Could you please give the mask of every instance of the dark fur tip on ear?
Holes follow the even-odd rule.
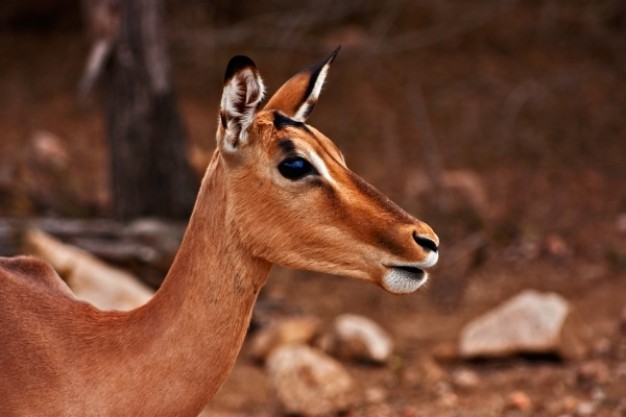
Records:
[[[338,45],[331,53],[327,59],[326,60],[327,62],[331,62],[334,61],[342,46],[340,45]]]
[[[246,56],[241,55],[237,55],[230,59],[226,69],[224,80],[226,82],[232,78],[234,74],[246,68],[251,68],[255,69],[256,65],[252,59]]]
[[[335,59],[341,48],[341,45],[340,45],[332,51],[328,56],[305,69],[304,72],[308,72],[313,73],[315,78],[319,72],[325,66],[331,64]]]

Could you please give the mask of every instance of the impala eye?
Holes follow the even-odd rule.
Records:
[[[300,179],[308,175],[313,174],[317,172],[313,166],[305,159],[300,157],[294,157],[283,160],[278,166],[278,171],[286,178],[290,180],[295,181]]]

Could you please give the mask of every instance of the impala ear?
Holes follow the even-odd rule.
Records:
[[[226,71],[220,110],[220,128],[218,132],[218,147],[225,152],[231,153],[247,142],[247,131],[251,124],[255,114],[265,92],[264,84],[254,63],[251,59],[245,56],[235,56],[229,61]]]
[[[341,47],[337,47],[327,58],[298,73],[281,86],[279,90],[274,94],[265,107],[268,110],[279,110],[287,116],[295,121],[304,122],[313,110],[325,81],[330,67]]]

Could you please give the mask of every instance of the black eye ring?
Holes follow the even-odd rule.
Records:
[[[289,157],[281,162],[278,166],[278,169],[282,176],[290,180],[295,181],[303,178],[306,176],[317,173],[317,172],[310,162],[305,159],[301,157]]]

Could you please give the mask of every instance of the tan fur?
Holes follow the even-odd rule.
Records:
[[[225,126],[220,126],[217,136],[218,148],[207,170],[183,242],[162,287],[149,303],[131,312],[105,312],[74,299],[63,282],[46,263],[33,258],[0,259],[0,416],[195,416],[217,391],[232,367],[240,349],[259,290],[264,285],[272,263],[361,278],[380,285],[387,265],[420,262],[427,258],[427,251],[413,240],[413,232],[439,243],[432,230],[400,209],[347,168],[339,151],[330,140],[312,127],[275,127],[273,121],[277,111],[289,116],[293,96],[304,94],[307,82],[293,82],[282,88],[266,108],[255,115],[244,142],[240,141],[226,153],[222,151]],[[276,167],[285,156],[277,143],[286,137],[293,141],[297,151],[314,151],[325,163],[335,184],[317,176],[294,182],[282,177]]]
[[[291,115],[295,114],[303,101],[302,92],[307,88],[309,81],[309,73],[305,72],[297,74],[284,84],[270,100],[267,104],[267,108],[282,109],[286,114]]]

